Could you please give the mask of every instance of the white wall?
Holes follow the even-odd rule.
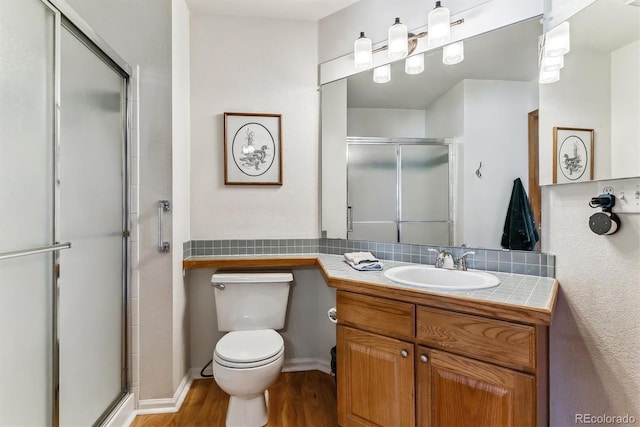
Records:
[[[543,187],[543,251],[556,254],[556,276],[560,284],[560,293],[550,333],[550,360],[551,426],[575,425],[575,413],[618,415],[630,414],[637,418],[640,414],[640,371],[638,363],[640,352],[640,329],[638,325],[638,309],[640,302],[640,214],[620,214],[622,225],[616,234],[609,236],[599,236],[591,232],[588,226],[588,218],[595,212],[586,204],[592,196],[599,194],[602,185],[592,182]]]
[[[317,90],[317,24],[313,22],[194,14],[191,19],[191,238],[196,239],[319,237],[319,98]],[[231,112],[282,113],[283,186],[225,186],[223,172],[223,115],[225,111]]]
[[[619,177],[640,176],[640,77],[640,41],[636,41],[611,53],[611,177]]]
[[[553,127],[565,127],[594,129],[594,179],[605,179],[611,177],[611,82],[610,56],[606,54],[580,51],[576,49],[565,56],[565,65],[561,73],[561,78],[558,82],[540,86],[539,139],[539,150],[540,162],[539,177],[541,185],[551,184],[553,169]]]
[[[464,82],[461,81],[425,109],[425,135],[429,138],[447,138],[464,136]]]
[[[284,330],[280,330],[285,342],[285,368],[290,364],[311,359],[328,370],[330,358],[330,350],[335,344],[335,325],[327,319],[327,310],[335,305],[335,290],[327,286],[318,268],[298,268],[293,270],[294,276],[294,284],[291,288]],[[192,369],[200,371],[212,357],[215,344],[224,333],[217,331],[217,321],[214,294],[210,281],[213,269],[196,269],[189,272],[189,302],[190,308],[189,317],[191,344],[190,359]]]
[[[190,172],[189,168],[190,160],[190,103],[189,18],[190,12],[184,0],[172,0],[172,147],[172,205],[173,229],[171,241],[173,245],[172,255],[173,273],[173,387],[175,391],[189,369],[188,358],[188,323],[184,320],[188,317],[187,310],[187,289],[182,273],[182,262],[183,258],[182,243],[189,240],[190,232]]]
[[[90,26],[130,64],[140,66],[139,135],[140,168],[132,170],[132,175],[139,175],[139,221],[140,244],[134,251],[133,264],[139,267],[139,283],[132,283],[132,295],[139,296],[140,305],[139,312],[134,308],[132,315],[134,322],[139,319],[139,335],[140,346],[139,399],[171,398],[175,391],[173,384],[173,302],[172,265],[171,256],[157,252],[157,200],[172,198],[172,161],[171,36],[171,2],[167,0],[68,0],[70,4]],[[171,214],[165,224],[166,236],[172,236]],[[136,200],[135,189],[131,199]],[[138,386],[133,382],[133,390]]]
[[[347,80],[343,79],[323,86],[321,90],[321,115],[322,119],[321,128],[321,221],[322,229],[328,238],[347,238],[347,199],[346,184],[347,180],[346,153],[347,119]]]
[[[492,248],[499,247],[514,180],[520,177],[526,190],[528,186],[528,165],[528,141],[529,85],[525,82],[494,81],[484,80],[465,80],[464,85],[464,211],[475,213],[465,218],[464,233],[464,242],[473,247],[480,242],[482,246]],[[482,161],[482,178],[478,178],[474,172]]]
[[[425,114],[424,110],[393,109],[375,108],[347,108],[347,135],[354,137],[379,137],[402,138],[421,138],[425,137]]]

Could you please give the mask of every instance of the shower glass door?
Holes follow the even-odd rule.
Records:
[[[125,141],[126,82],[120,71],[81,34],[65,24],[61,29],[60,60],[60,134],[58,179],[56,185],[59,199],[56,231],[59,241],[72,241],[73,249],[61,253],[59,290],[60,395],[60,426],[86,426],[94,424],[121,397],[126,386],[124,374],[125,361],[123,285],[126,281],[126,240],[122,233],[127,229],[125,196],[126,192]]]
[[[56,14],[40,1],[0,0],[0,426],[44,426],[53,424],[54,399],[53,324],[53,293],[54,251],[30,254],[28,249],[50,247],[54,242],[53,206],[54,202],[53,180],[54,150],[54,94],[55,80],[54,51]]]
[[[127,96],[128,74],[109,57],[84,35],[64,14],[70,9],[64,2],[56,0],[0,0],[0,426],[85,426],[101,424],[128,391],[126,371],[126,312],[128,265]]]

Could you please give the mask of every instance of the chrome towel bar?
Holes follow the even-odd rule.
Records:
[[[22,250],[14,251],[10,252],[0,253],[0,260],[9,259],[24,256],[43,253],[50,252],[58,250],[62,250],[71,248],[71,242],[66,242],[52,245]]]

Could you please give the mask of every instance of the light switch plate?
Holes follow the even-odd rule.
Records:
[[[612,209],[612,212],[620,214],[621,213],[640,213],[640,178],[628,178],[630,179],[608,180],[599,182],[599,189],[602,194],[613,194],[616,198],[615,205]]]

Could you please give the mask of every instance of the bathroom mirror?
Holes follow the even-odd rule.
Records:
[[[562,169],[562,159],[554,161],[553,127],[577,128],[593,130],[594,137],[593,152],[593,180],[600,180],[640,176],[640,3],[620,0],[597,0],[569,18],[571,49],[564,57],[564,66],[560,71],[560,79],[555,83],[540,85],[539,137],[540,141],[540,184],[545,185],[554,183],[553,170]],[[555,183],[573,182],[559,174],[562,179],[556,179]]]
[[[500,241],[514,180],[519,177],[527,189],[529,172],[528,150],[529,140],[529,113],[538,109],[537,50],[542,27],[538,17],[467,39],[464,44],[464,61],[455,65],[443,65],[441,49],[426,52],[424,73],[413,75],[405,73],[404,60],[392,63],[390,83],[374,84],[371,70],[322,86],[322,229],[329,238],[350,238],[454,246],[465,244],[472,247],[500,248]],[[360,173],[358,182],[348,184],[348,141],[380,147],[392,144],[444,144],[448,149],[449,179],[425,177],[422,184],[414,185],[422,179],[413,175],[402,181],[402,168],[367,178]],[[374,205],[355,210],[348,194],[351,187],[380,200],[411,199],[429,206],[449,204],[449,228],[424,237],[411,222],[416,218],[403,218],[401,204],[384,211],[397,212],[398,232],[390,238],[355,236],[348,231],[354,223],[377,222]],[[412,160],[427,166],[437,164],[442,170],[447,151],[435,150],[437,158],[418,160],[418,154],[408,154]],[[380,171],[401,165],[401,161],[380,161],[371,164]],[[445,193],[444,201],[434,194],[434,187]],[[446,209],[437,209],[441,215],[434,220],[441,221]],[[398,196],[381,193],[394,190]],[[388,186],[394,175],[400,177]]]

